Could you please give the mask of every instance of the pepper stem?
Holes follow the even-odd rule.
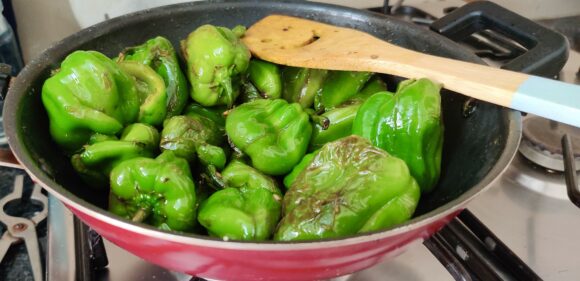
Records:
[[[225,78],[227,79],[223,79],[220,83],[223,88],[224,92],[223,94],[222,92],[222,97],[226,104],[228,108],[232,108],[234,100],[234,91],[231,78]]]
[[[307,109],[305,109],[305,111],[309,116],[312,121],[316,124],[321,127],[322,130],[327,130],[330,124],[330,120],[326,117],[319,115],[313,110],[309,108]]]
[[[144,209],[139,209],[134,215],[132,218],[132,221],[135,222],[141,222],[145,219],[147,215],[147,211]]]
[[[212,186],[216,187],[217,189],[221,189],[225,188],[225,184],[220,173],[219,173],[214,165],[208,165],[206,171],[207,169],[207,174],[209,178],[210,184]]]

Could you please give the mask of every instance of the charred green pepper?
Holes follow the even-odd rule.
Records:
[[[224,121],[222,116],[218,113],[202,107],[200,105],[192,104],[185,111],[185,115],[175,116],[165,121],[161,136],[160,147],[163,151],[168,150],[174,151],[177,156],[187,159],[189,162],[199,159],[205,166],[212,165],[219,169],[223,169],[226,161],[226,154],[220,146],[224,140]]]
[[[298,103],[288,104],[285,100],[277,99],[275,100],[257,100],[243,104],[231,110],[226,119],[226,131],[233,144],[243,152],[248,155],[252,162],[252,166],[264,173],[271,175],[282,175],[288,173],[302,158],[306,152],[311,135],[312,128],[308,116]]]
[[[175,156],[172,151],[165,151],[155,159],[139,157],[122,162],[113,169],[110,176],[111,190],[109,204],[109,210],[118,215],[134,221],[142,221],[163,229],[181,231],[189,231],[196,225],[196,214],[197,206],[195,185],[193,181],[189,166],[186,160]]]
[[[72,166],[84,180],[88,184],[96,188],[101,188],[107,185],[110,172],[118,164],[126,160],[138,157],[153,157],[158,150],[159,134],[156,129],[148,125],[140,123],[136,123],[130,125],[125,128],[119,140],[112,136],[101,135],[97,134],[91,137],[88,145],[85,145],[81,153],[73,155],[71,159]]]
[[[47,111],[50,123],[50,132],[53,138],[67,153],[72,154],[80,149],[94,133],[113,135],[121,131],[125,125],[135,122],[139,113],[140,101],[134,80],[117,66],[114,62],[102,54],[94,51],[75,51],[64,59],[59,70],[51,77],[46,80],[42,89],[42,101]]]
[[[290,173],[285,176],[283,180],[283,183],[287,190],[291,187],[295,180],[302,172],[312,161],[319,150],[317,150],[313,152],[305,155],[302,159],[298,164],[294,166]]]
[[[180,68],[178,59],[174,48],[170,41],[163,37],[159,36],[145,42],[141,45],[127,48],[122,51],[117,60],[118,62],[127,61],[135,61],[150,67],[163,79],[166,90],[166,106],[167,118],[181,114],[186,104],[189,97],[189,93],[187,87],[187,81],[183,73]]]
[[[283,93],[283,98],[290,103],[299,103],[304,108],[308,108],[313,105],[316,94],[322,86],[323,83],[328,72],[327,70],[313,69],[291,67],[287,67],[282,71]]]
[[[134,78],[140,102],[139,112],[137,121],[155,126],[160,126],[165,119],[167,110],[166,107],[166,100],[167,100],[165,84],[161,77],[149,66],[137,62],[128,61],[118,63],[119,67],[126,73]]]
[[[370,79],[367,83],[358,93],[347,100],[343,105],[354,104],[359,103],[359,104],[367,100],[369,97],[378,92],[383,92],[387,91],[387,84],[379,77],[375,75]]]
[[[249,79],[259,92],[262,97],[269,99],[276,99],[281,97],[282,88],[281,75],[277,65],[272,63],[260,60],[255,59],[250,61],[248,71],[248,75]]]
[[[216,192],[200,205],[198,219],[199,223],[206,227],[211,235],[225,239],[248,240],[264,240],[271,237],[279,220],[281,208],[282,195],[274,180],[251,167],[238,160],[233,160],[221,173],[226,188]]]
[[[201,105],[206,106],[224,105],[231,107],[239,94],[239,87],[241,76],[247,70],[251,56],[249,51],[245,45],[239,39],[245,32],[244,26],[236,26],[233,30],[223,27],[218,27],[211,25],[203,25],[188,35],[187,39],[182,42],[182,51],[186,59],[188,68],[187,73],[192,88],[191,93],[192,98]]]
[[[343,137],[350,135],[352,130],[352,125],[359,107],[364,101],[377,92],[386,91],[386,84],[377,77],[373,77],[364,87],[361,91],[347,100],[341,105],[323,113],[319,116],[327,119],[329,124],[326,127],[316,123],[313,128],[312,138],[310,144],[310,148],[311,150],[320,148],[323,144],[332,141],[337,140]]]
[[[430,192],[439,179],[443,140],[443,126],[441,114],[441,101],[440,90],[441,86],[427,79],[407,80],[399,84],[395,96],[387,93],[378,93],[370,97],[358,110],[353,126],[353,133],[369,139],[373,144],[402,159],[406,162],[413,176],[420,185],[422,192]]]
[[[321,112],[332,109],[340,105],[358,93],[364,86],[371,77],[373,73],[365,72],[343,71],[330,71],[322,86],[315,96],[314,107],[317,112]]]
[[[283,216],[273,239],[286,241],[341,237],[354,234],[387,228],[401,223],[411,218],[419,200],[420,190],[416,182],[410,174],[405,162],[372,145],[369,141],[358,136],[351,136],[325,144],[315,156],[307,167],[298,175],[285,195],[283,201]]]
[[[351,131],[353,122],[360,104],[353,104],[333,109],[324,113],[320,116],[329,119],[329,126],[326,128],[318,124],[314,125],[310,146],[311,150],[317,149],[328,142],[336,140],[346,136],[351,135]]]

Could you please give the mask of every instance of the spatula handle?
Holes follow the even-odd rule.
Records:
[[[517,110],[526,112],[541,116],[552,120],[580,127],[580,86],[535,76],[529,76],[518,88],[514,93],[510,107]]]
[[[410,78],[423,76],[442,83],[445,88],[485,101],[547,118],[556,121],[580,127],[580,86],[541,77],[459,61],[409,51],[413,53],[400,52],[405,55],[396,60],[402,65],[400,69],[390,73]],[[386,64],[392,64],[392,58]],[[387,68],[392,69],[392,65]]]

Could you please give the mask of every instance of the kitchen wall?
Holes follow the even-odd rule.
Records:
[[[83,28],[108,18],[117,16],[129,12],[157,6],[188,1],[186,0],[12,0],[18,24],[18,30],[22,49],[25,62],[36,56],[43,50],[55,42]],[[531,18],[543,18],[558,17],[568,15],[580,15],[580,0],[495,0],[498,4]],[[445,7],[462,5],[471,0],[406,0],[403,4],[421,7],[429,11],[440,11]],[[321,0],[317,2],[324,2],[360,8],[382,5],[383,0]],[[391,4],[398,1],[391,0]]]

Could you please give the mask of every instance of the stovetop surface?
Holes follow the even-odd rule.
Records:
[[[467,208],[471,211],[541,277],[547,280],[580,280],[580,271],[577,255],[580,251],[580,244],[576,240],[580,235],[580,210],[567,200],[563,175],[559,173],[547,173],[542,169],[530,163],[518,153],[506,172],[494,183],[492,187],[468,204]],[[420,242],[411,245],[400,256],[340,280],[454,280],[451,276],[430,252]],[[70,235],[73,218],[72,214],[56,199],[50,198],[49,217],[52,222],[57,222],[48,228],[56,239],[48,240],[48,262],[58,270],[47,274],[48,280],[75,280],[74,264],[79,263],[69,245],[75,241]],[[97,280],[190,280],[191,276],[169,271],[148,263],[105,240],[105,245],[109,260],[109,266],[97,275]],[[32,280],[32,274],[22,269],[28,267],[24,244],[13,247],[7,256],[13,260],[0,264],[0,280]],[[22,171],[10,169],[0,169],[0,197],[9,192],[12,177]],[[565,67],[564,78],[570,82],[579,82],[574,72],[578,70],[580,54],[572,52],[570,61]],[[41,226],[39,226],[41,252],[44,253],[46,238]],[[50,249],[59,255],[51,255]]]

